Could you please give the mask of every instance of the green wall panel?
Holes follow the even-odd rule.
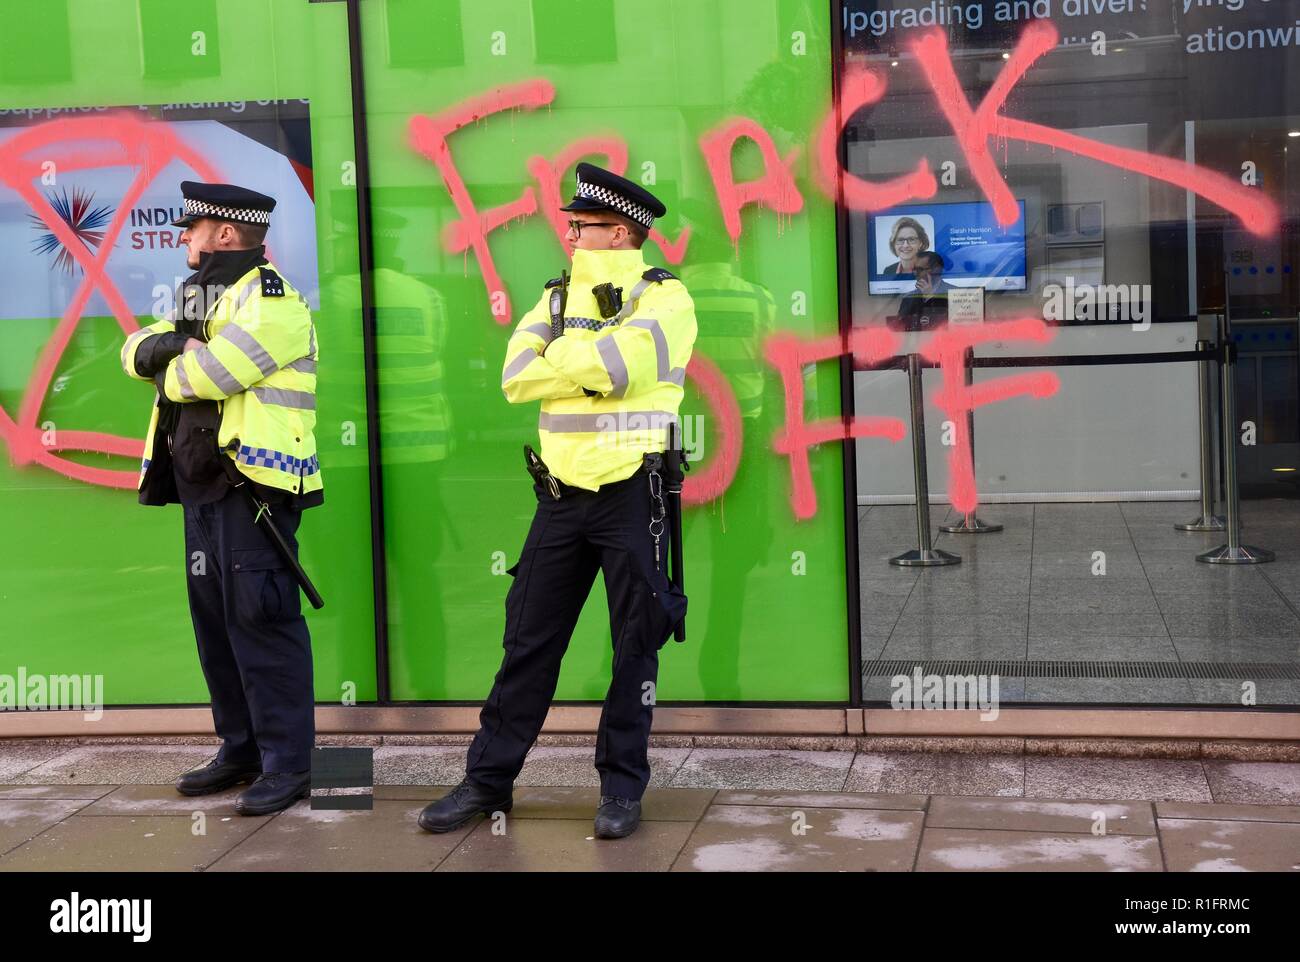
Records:
[[[423,19],[410,18],[411,2],[363,3],[363,32],[379,265],[377,294],[393,689],[395,698],[477,700],[484,698],[502,656],[503,602],[535,502],[522,466],[521,444],[536,441],[537,404],[508,406],[499,389],[503,352],[514,322],[536,302],[545,281],[567,265],[567,255],[548,222],[530,161],[551,159],[583,137],[615,138],[626,143],[629,176],[646,177],[671,210],[658,225],[673,242],[688,223],[692,231],[682,263],[668,264],[651,242],[646,260],[676,269],[696,297],[701,331],[697,351],[714,359],[745,403],[743,454],[735,479],[720,498],[688,509],[686,524],[689,642],[662,650],[659,700],[842,701],[848,697],[842,467],[837,445],[812,456],[820,512],[797,524],[789,503],[789,466],[771,447],[785,412],[779,377],[762,359],[760,334],[733,315],[765,301],[773,328],[807,337],[834,333],[838,317],[834,207],[812,184],[809,143],[831,103],[829,12],[822,2],[519,2],[426,4]],[[538,209],[487,235],[493,259],[511,303],[510,325],[493,316],[479,257],[449,246],[447,233],[460,218],[440,170],[411,140],[411,118],[435,116],[518,84],[555,91],[544,106],[488,113],[447,137],[451,157],[479,213],[533,191]],[[782,155],[798,148],[793,170],[805,206],[794,216],[746,206],[739,243],[732,248],[699,139],[737,115],[752,118],[768,131]],[[599,578],[564,662],[557,698],[602,700],[608,683],[612,644]],[[688,382],[683,413],[708,466],[721,443],[719,426],[695,384]],[[839,369],[831,362],[808,373],[808,419],[839,415]],[[448,31],[459,31],[465,62],[451,67],[412,63],[408,50],[445,45]],[[733,153],[738,182],[759,175],[762,163],[754,144],[742,140]],[[403,377],[419,361],[419,347],[400,330],[427,330],[427,360],[441,369]],[[436,405],[408,389],[419,376],[439,385]],[[395,435],[447,436],[417,453]],[[573,194],[572,157],[560,193]],[[385,315],[408,321],[384,335]]]
[[[313,638],[317,698],[328,703],[354,691],[360,701],[375,698],[373,606],[357,266],[356,197],[342,180],[353,151],[345,8],[337,4],[252,0],[176,4],[119,0],[52,0],[38,4],[6,0],[0,7],[5,33],[0,109],[107,106],[155,105],[240,100],[309,100],[317,234],[302,241],[318,253],[320,309],[315,312],[321,353],[318,440],[326,485],[326,504],[303,515],[301,558],[328,602],[325,609],[307,614]],[[0,470],[0,673],[103,674],[106,704],[207,702],[186,601],[181,509],[138,506],[134,491],[76,481],[37,463],[19,464],[10,438]],[[142,440],[148,422],[151,388],[123,376],[117,357],[125,335],[115,319],[88,311],[79,322],[40,406],[37,424],[52,423],[58,431],[93,431]],[[7,317],[0,325],[0,416],[12,420],[59,317]],[[138,457],[70,452],[67,458],[92,467],[134,471]],[[24,221],[28,209],[13,190],[0,186],[0,222]],[[5,257],[30,256],[25,236]],[[36,126],[59,120],[65,113],[30,116]],[[43,264],[31,273],[31,284],[49,284]],[[182,252],[175,253],[175,274],[188,274]],[[59,183],[78,187],[80,175],[71,171]],[[356,424],[355,445],[346,430]],[[127,247],[128,227],[117,246]]]

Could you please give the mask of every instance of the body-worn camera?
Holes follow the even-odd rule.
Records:
[[[608,319],[618,315],[623,305],[622,295],[623,289],[613,287],[612,283],[607,282],[592,288],[592,292],[596,299],[602,319]]]

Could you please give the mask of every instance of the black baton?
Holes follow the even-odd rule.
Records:
[[[677,443],[675,422],[669,422],[669,448],[665,453],[666,474],[668,481],[668,492],[672,505],[672,518],[670,530],[670,548],[669,557],[670,581],[678,590],[684,592],[682,506],[681,497],[684,479],[684,472],[688,467],[683,453]],[[674,639],[678,642],[685,642],[685,617],[674,629]]]
[[[318,610],[324,607],[323,599],[294,555],[272,518],[270,505],[259,498],[246,477],[238,469],[232,460],[219,451],[218,456],[232,486],[243,490],[254,516],[254,522],[268,537],[277,553],[288,567],[312,606]],[[230,442],[237,448],[238,438]]]

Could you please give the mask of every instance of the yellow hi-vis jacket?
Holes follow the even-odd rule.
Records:
[[[538,304],[522,318],[508,343],[501,384],[509,403],[542,400],[539,427],[542,459],[556,478],[570,485],[591,490],[629,477],[638,469],[644,453],[666,450],[668,425],[676,422],[688,364],[697,332],[693,302],[684,285],[665,270],[650,273],[639,250],[574,250],[562,336],[552,339],[549,284]],[[592,288],[607,282],[623,290],[624,308],[617,317],[602,320]]]
[[[285,281],[272,264],[248,271],[221,294],[204,320],[205,345],[171,360],[165,374],[165,394],[170,401],[182,403],[204,400],[217,400],[221,418],[217,442],[224,451],[235,437],[241,444],[231,455],[240,471],[257,483],[302,495],[323,488],[314,435],[316,396],[317,341],[309,307],[303,297]],[[142,381],[135,367],[135,351],[147,336],[175,331],[174,321],[166,318],[130,335],[122,347],[121,360],[125,374]],[[156,399],[147,433],[139,484],[144,483],[160,413]]]
[[[429,463],[444,460],[452,453],[452,413],[445,386],[444,363],[447,328],[445,299],[438,291],[411,275],[382,266],[374,271],[376,298],[376,343],[379,360],[380,423],[384,464]],[[355,369],[361,371],[364,367],[359,358]]]

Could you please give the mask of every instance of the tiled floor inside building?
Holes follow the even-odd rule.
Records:
[[[960,565],[909,569],[888,564],[888,558],[917,546],[914,506],[863,506],[859,512],[865,698],[888,702],[897,666],[872,662],[1006,661],[999,679],[1000,702],[1243,706],[1251,697],[1258,706],[1300,705],[1300,500],[1243,501],[1243,542],[1276,552],[1276,562],[1230,567],[1196,562],[1196,555],[1226,542],[1224,533],[1185,533],[1172,527],[1198,515],[1197,502],[1147,502],[992,504],[979,507],[981,520],[1005,525],[1001,532],[975,535],[941,533],[938,526],[958,520],[948,506],[932,506],[933,546],[962,556]],[[1108,662],[1135,663],[1129,668],[1096,664]],[[1063,668],[1049,662],[1074,662]]]

